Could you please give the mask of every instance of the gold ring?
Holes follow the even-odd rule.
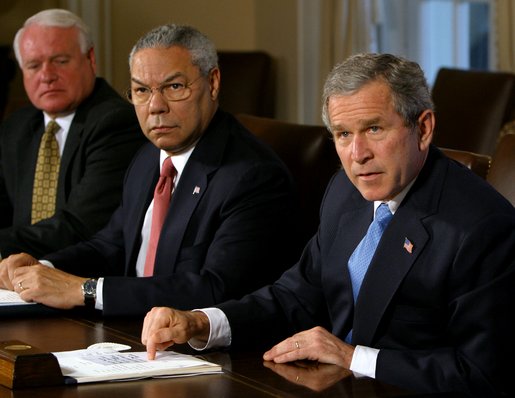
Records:
[[[22,284],[22,281],[18,282],[18,285],[20,289],[21,290],[22,290],[23,292],[24,288]]]
[[[300,349],[300,346],[298,341],[295,341],[295,345],[296,349]]]

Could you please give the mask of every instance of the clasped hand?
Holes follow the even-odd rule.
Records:
[[[38,260],[27,254],[22,253],[10,256],[0,262],[0,283],[2,288],[15,291],[19,294],[22,299],[28,302],[35,302],[44,304],[51,307],[62,309],[69,309],[79,305],[83,305],[84,301],[81,288],[82,284],[87,278],[78,277],[64,272],[60,270],[48,267],[38,262]]]

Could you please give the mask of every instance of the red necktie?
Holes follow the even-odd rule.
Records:
[[[167,157],[163,163],[159,180],[154,191],[154,201],[152,215],[150,239],[148,245],[144,271],[144,276],[152,276],[154,269],[154,263],[159,239],[163,223],[167,213],[171,198],[171,194],[173,187],[173,182],[176,172],[175,168],[172,163],[170,157]]]

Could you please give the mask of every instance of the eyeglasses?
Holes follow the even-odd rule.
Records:
[[[185,100],[191,96],[192,91],[191,86],[203,76],[200,76],[188,84],[179,80],[175,80],[172,82],[167,82],[157,87],[149,87],[140,85],[126,89],[126,96],[129,101],[130,102],[135,105],[145,105],[149,103],[155,91],[157,91],[162,95],[165,100],[175,102]]]

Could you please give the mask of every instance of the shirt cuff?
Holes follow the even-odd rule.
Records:
[[[104,278],[99,278],[97,279],[96,296],[95,305],[95,309],[99,310],[103,310],[103,284]]]
[[[350,370],[360,375],[375,378],[377,358],[379,350],[374,348],[357,345],[356,347],[351,361]]]
[[[194,349],[199,351],[206,349],[228,347],[231,343],[231,331],[228,319],[223,311],[217,308],[206,308],[204,309],[198,309],[192,310],[203,312],[208,318],[210,325],[210,331],[207,343],[203,341],[193,338],[188,341],[188,344]]]
[[[41,264],[50,268],[55,268],[53,264],[50,261],[46,260],[39,260],[39,264],[40,262]]]

